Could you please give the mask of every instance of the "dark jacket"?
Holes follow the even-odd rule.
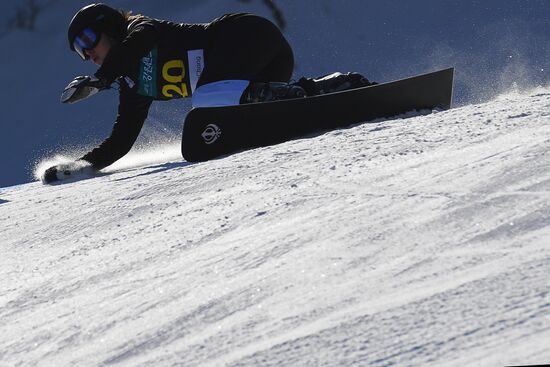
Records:
[[[276,25],[264,18],[248,13],[225,14],[209,23],[199,24],[180,24],[143,17],[129,21],[127,35],[120,44],[113,45],[95,76],[108,82],[119,81],[120,91],[118,114],[111,135],[100,145],[82,158],[92,164],[98,170],[110,165],[128,153],[139,135],[152,101],[187,97],[191,96],[197,86],[225,79],[236,79],[256,81],[273,81],[288,82],[292,74],[294,62],[292,49]]]
[[[121,43],[113,46],[95,75],[110,82],[118,81],[120,88],[118,114],[111,134],[101,145],[82,157],[98,170],[110,165],[128,153],[138,137],[153,100],[165,100],[191,96],[205,63],[205,59],[211,46],[212,35],[218,25],[229,20],[246,14],[231,14],[215,19],[212,23],[200,24],[180,24],[143,17],[129,22],[127,35]]]

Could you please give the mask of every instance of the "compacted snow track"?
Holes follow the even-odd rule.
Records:
[[[191,165],[177,160],[135,168],[129,161],[97,178],[54,186],[32,183],[1,190],[0,198],[0,365],[183,365],[187,366],[308,365],[476,365],[493,366],[550,362],[550,282],[550,89],[540,89],[524,94],[508,94],[489,103],[363,125],[238,154],[222,159]]]

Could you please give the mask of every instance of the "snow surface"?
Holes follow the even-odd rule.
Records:
[[[456,66],[455,104],[460,105],[489,100],[516,85],[520,88],[531,88],[550,83],[550,1],[546,0],[392,0],[376,1],[354,0],[339,1],[329,0],[300,1],[292,0],[276,0],[288,20],[285,34],[294,49],[296,64],[294,77],[323,75],[335,71],[359,71],[375,81],[389,81],[452,66]],[[116,113],[117,93],[108,91],[75,105],[62,105],[59,101],[61,90],[77,75],[90,75],[97,70],[92,64],[83,62],[67,48],[66,28],[75,12],[92,0],[34,0],[39,4],[48,4],[38,17],[35,32],[17,31],[3,34],[0,28],[0,78],[3,86],[0,90],[0,188],[33,180],[32,171],[37,164],[58,155],[76,159],[98,144],[110,134]],[[155,1],[113,0],[107,2],[111,5],[156,17],[181,22],[206,22],[226,12],[249,11],[274,19],[262,0],[159,0]],[[189,100],[154,103],[138,143],[140,147],[163,146],[168,141],[179,140],[183,119],[189,108]],[[23,0],[1,0],[0,5],[0,27],[7,23]]]
[[[511,93],[484,104],[360,125],[195,165],[180,161],[178,145],[165,146],[163,151],[127,157],[109,172],[95,178],[54,186],[33,183],[1,189],[0,202],[0,365],[243,366],[388,366],[392,365],[493,366],[550,362],[550,88],[540,88],[527,93]]]

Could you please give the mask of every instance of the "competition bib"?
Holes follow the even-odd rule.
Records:
[[[155,48],[142,58],[140,65],[138,88],[138,94],[155,98],[162,99],[182,98],[190,96],[194,91],[204,68],[204,53],[202,49],[188,51],[185,59],[176,59],[160,61],[158,57],[158,50]]]

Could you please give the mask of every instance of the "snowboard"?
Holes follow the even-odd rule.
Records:
[[[443,70],[395,81],[317,96],[277,101],[218,107],[193,108],[188,114],[184,122],[182,144],[182,156],[189,162],[203,161],[253,148],[277,144],[292,139],[373,120],[390,117],[416,110],[450,109],[451,105],[453,86],[454,67]]]

